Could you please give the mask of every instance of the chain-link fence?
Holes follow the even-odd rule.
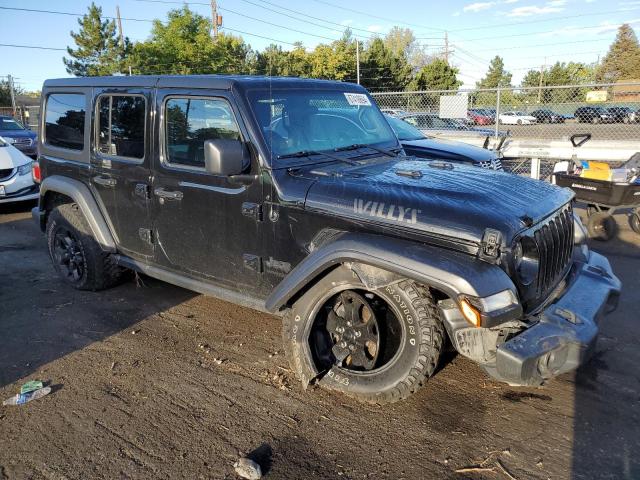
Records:
[[[40,106],[17,106],[14,114],[13,107],[0,107],[0,116],[8,116],[12,117],[33,131],[37,131],[38,129],[40,113]]]
[[[381,109],[410,123],[429,136],[460,141],[478,146],[501,147],[505,167],[516,173],[539,172],[541,178],[547,178],[552,172],[555,161],[574,159],[600,160],[619,163],[640,150],[640,81],[614,84],[600,84],[522,88],[510,88],[440,91],[386,92],[373,94]],[[531,159],[536,159],[537,163],[531,169]]]

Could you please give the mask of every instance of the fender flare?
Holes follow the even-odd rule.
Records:
[[[47,212],[43,210],[44,206],[44,200],[47,192],[54,192],[63,194],[71,198],[78,205],[86,220],[96,240],[104,251],[111,252],[116,252],[116,243],[107,223],[97,203],[88,187],[80,181],[57,175],[53,175],[44,179],[40,187],[39,218],[40,228],[44,231],[46,224],[46,218]]]
[[[400,239],[369,234],[346,233],[329,243],[322,246],[310,254],[293,269],[272,292],[265,302],[266,310],[275,313],[287,305],[293,297],[314,281],[327,270],[339,264],[354,262],[375,267],[402,277],[411,279],[438,289],[454,299],[461,295],[477,297],[485,297],[508,289],[515,290],[514,284],[505,272],[500,268],[464,253],[451,251],[438,247]]]

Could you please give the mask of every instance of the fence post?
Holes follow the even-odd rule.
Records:
[[[501,94],[501,90],[498,86],[497,90],[496,105],[495,130],[495,137],[496,141],[497,141],[499,134],[499,124],[500,104]]]
[[[540,159],[538,158],[532,158],[531,161],[531,167],[530,174],[531,178],[538,180],[540,179]]]

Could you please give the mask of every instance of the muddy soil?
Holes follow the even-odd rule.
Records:
[[[518,479],[640,479],[640,322],[640,237],[629,230],[622,216],[620,239],[592,246],[608,255],[625,286],[619,309],[603,321],[596,356],[578,372],[561,376],[542,388],[513,388],[490,380],[479,367],[459,356],[449,355],[435,377],[408,401],[384,407],[365,405],[341,395],[316,388],[303,391],[293,376],[282,353],[279,319],[143,277],[101,293],[78,292],[59,282],[46,256],[44,239],[30,218],[29,205],[0,209],[0,398],[11,397],[27,379],[46,379],[54,388],[52,395],[20,407],[0,407],[0,479],[236,478],[232,466],[239,454],[250,454],[260,461],[268,479],[419,479],[423,478]],[[455,472],[459,469],[479,466],[485,470]]]

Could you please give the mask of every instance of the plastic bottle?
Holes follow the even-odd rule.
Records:
[[[47,395],[51,392],[51,387],[46,387],[25,393],[18,394],[3,401],[3,406],[16,405],[21,405],[29,402],[43,397]]]

